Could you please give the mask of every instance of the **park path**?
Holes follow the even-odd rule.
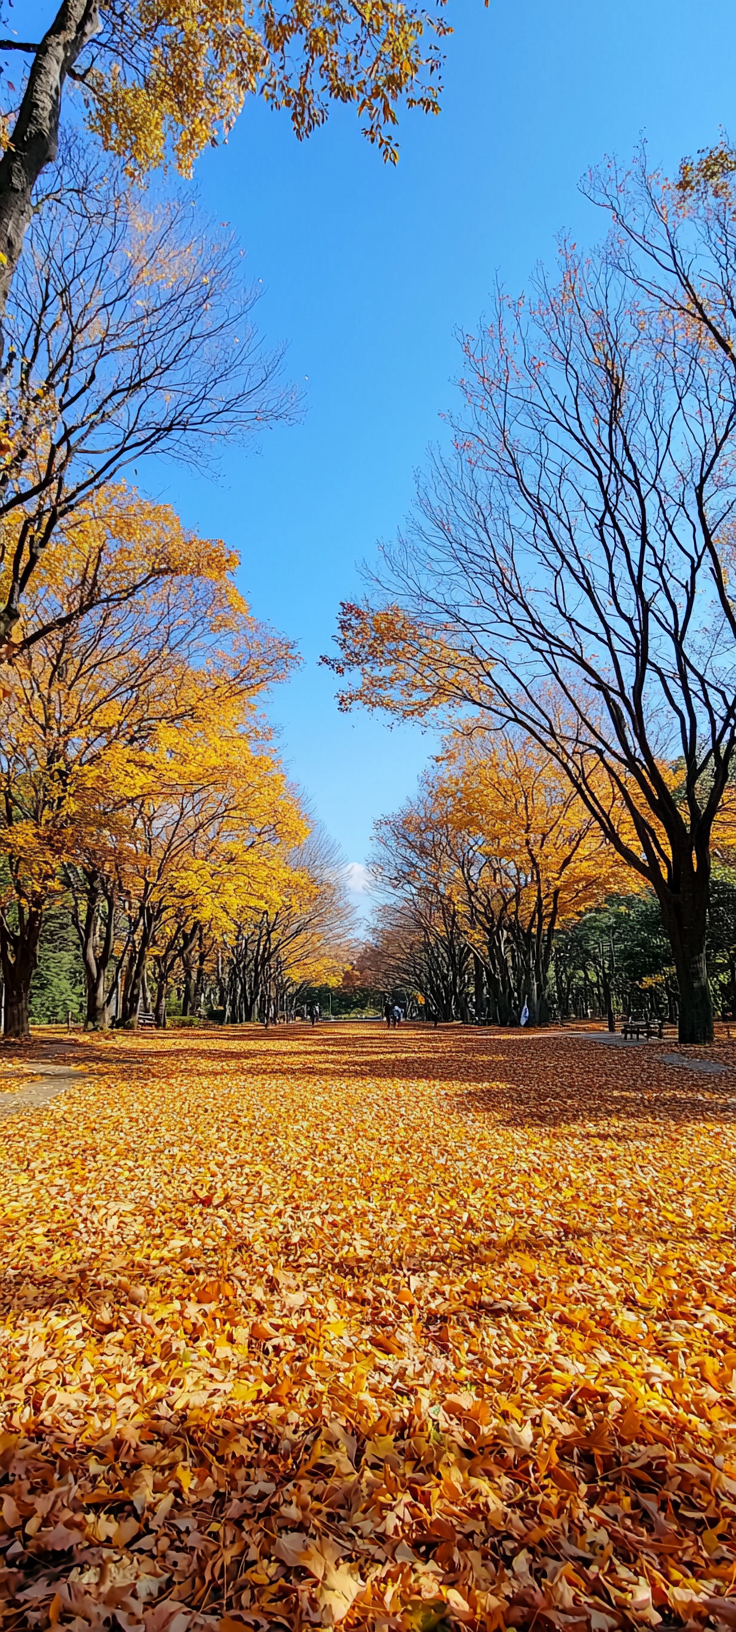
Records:
[[[83,1079],[84,1067],[79,1063],[69,1061],[70,1044],[66,1041],[54,1040],[49,1042],[35,1043],[31,1058],[0,1057],[0,1118],[7,1118],[25,1110],[39,1108],[66,1091],[73,1084]],[[66,1057],[62,1062],[59,1057],[62,1053]]]

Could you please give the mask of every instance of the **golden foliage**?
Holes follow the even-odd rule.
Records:
[[[325,121],[330,101],[355,104],[368,139],[379,144],[386,158],[397,157],[392,135],[398,101],[435,113],[438,107],[440,55],[427,36],[442,36],[450,31],[442,16],[442,0],[435,6],[405,4],[400,0],[374,0],[370,7],[352,8],[337,0],[318,5],[308,0],[277,9],[267,0],[258,4],[237,0],[138,0],[118,18],[113,8],[84,79],[94,126],[108,148],[127,157],[137,171],[162,163],[170,141],[178,168],[187,175],[201,150],[229,132],[247,96],[259,93],[271,106],[287,110],[297,136],[304,137]]]
[[[537,920],[540,932],[551,920],[558,928],[599,903],[622,882],[622,864],[558,764],[532,740],[514,731],[455,733],[447,742],[434,790],[459,845],[475,854],[475,880],[492,900],[513,898],[521,921]]]
[[[395,603],[374,607],[366,603],[341,603],[337,639],[341,657],[324,657],[321,661],[342,679],[352,670],[358,670],[358,679],[338,693],[338,705],[344,712],[359,704],[369,709],[385,709],[404,718],[424,718],[428,710],[477,702],[479,692],[488,688],[488,676],[471,671],[473,656],[459,653],[450,627],[445,631],[424,623]]]
[[[92,1073],[45,1108],[6,1123],[2,1172],[4,1288],[0,1349],[0,1448],[4,1611],[8,1625],[138,1626],[147,1630],[309,1624],[411,1629],[588,1626],[596,1631],[706,1620],[732,1625],[736,1494],[735,1421],[733,1057],[722,1080],[665,1065],[649,1047],[625,1052],[570,1038],[336,1028],[99,1041],[84,1054]]]
[[[286,672],[294,658],[291,647],[254,622],[231,577],[237,558],[218,541],[202,540],[184,530],[169,506],[152,505],[121,487],[75,515],[42,558],[24,613],[32,627],[42,621],[47,632],[17,656],[7,675],[0,708],[2,738],[0,848],[8,863],[4,902],[42,902],[60,885],[60,863],[76,864],[115,876],[124,894],[158,916],[158,937],[166,937],[166,924],[195,911],[202,924],[223,926],[234,911],[271,909],[282,897],[290,850],[304,839],[308,828],[269,744],[270,735],[255,706],[266,688]],[[96,610],[80,618],[76,609],[91,579],[98,585]]]

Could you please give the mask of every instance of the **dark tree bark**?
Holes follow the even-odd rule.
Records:
[[[105,1028],[110,1022],[110,1011],[114,998],[113,993],[106,995],[107,975],[113,956],[116,916],[115,892],[95,873],[87,873],[84,878],[84,915],[80,911],[77,880],[71,884],[72,906],[72,920],[78,936],[85,976],[86,998],[85,1030]],[[101,921],[101,907],[104,900],[106,910],[105,920]]]
[[[707,914],[709,895],[710,873],[709,857],[705,854],[697,871],[689,864],[682,870],[685,874],[677,891],[665,890],[658,892],[664,926],[670,941],[679,990],[679,1019],[678,1034],[680,1043],[709,1043],[713,1041],[713,1008],[706,963]]]
[[[184,1017],[195,1013],[202,955],[202,927],[195,923],[191,930],[184,936],[180,953],[184,975],[184,988],[182,1010]],[[199,940],[199,958],[195,958],[195,945]]]
[[[475,951],[473,955],[474,979],[474,1001],[476,1022],[479,1023],[485,1017],[485,983],[483,963]]]
[[[26,909],[19,904],[18,913],[18,928],[14,930],[0,919],[0,957],[5,988],[5,1004],[4,1037],[13,1040],[21,1040],[30,1036],[29,1011],[29,997],[32,978],[36,968],[39,938],[43,920],[42,908]]]
[[[195,987],[193,957],[193,949],[200,933],[200,925],[196,921],[187,929],[177,922],[164,947],[154,957],[156,984],[156,993],[153,1012],[157,1028],[166,1029],[166,1004],[170,981],[177,964],[182,960],[185,970],[185,1014],[192,1012],[193,1001],[187,1004],[187,992],[193,1000]]]
[[[201,923],[198,927],[198,951],[196,977],[194,987],[194,1008],[193,1012],[197,1013],[200,1009],[204,993],[206,973],[206,965],[209,947],[206,942]]]
[[[166,1013],[166,1007],[168,987],[168,978],[164,973],[157,981],[154,1011],[155,1024],[157,1029],[166,1029],[167,1022]]]
[[[55,159],[57,153],[59,120],[64,83],[82,51],[96,32],[99,24],[98,0],[64,0],[48,30],[33,51],[33,62],[10,142],[0,159],[0,318],[4,313],[14,272],[21,254],[24,236],[31,218],[33,190],[44,167]]]
[[[138,941],[132,945],[128,959],[122,989],[118,1025],[128,1029],[135,1027],[141,1003],[147,1003],[146,959],[153,935],[154,926],[151,913],[145,908],[140,915]]]

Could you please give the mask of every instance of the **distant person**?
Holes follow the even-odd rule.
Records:
[[[394,1027],[398,1027],[398,1026],[402,1019],[402,1011],[399,1005],[395,1004],[392,1010],[392,1020]]]
[[[387,1026],[387,1029],[391,1029],[393,1009],[389,1000],[384,1006],[384,1011],[383,1011]]]
[[[320,1018],[320,1009],[318,1004],[314,1003],[309,1006],[309,1016],[311,1025],[314,1027],[317,1022]]]

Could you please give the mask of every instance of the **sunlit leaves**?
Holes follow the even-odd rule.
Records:
[[[114,1612],[122,1625],[165,1629],[193,1610],[197,1627],[317,1624],[416,1629],[581,1624],[603,1630],[727,1616],[734,1562],[734,1186],[733,1073],[710,1079],[659,1063],[654,1049],[625,1053],[576,1040],[346,1028],[100,1042],[90,1053],[92,1081],[4,1130],[5,1312],[1,1335],[4,1592],[14,1613],[43,1628],[53,1616],[83,1628]]]

